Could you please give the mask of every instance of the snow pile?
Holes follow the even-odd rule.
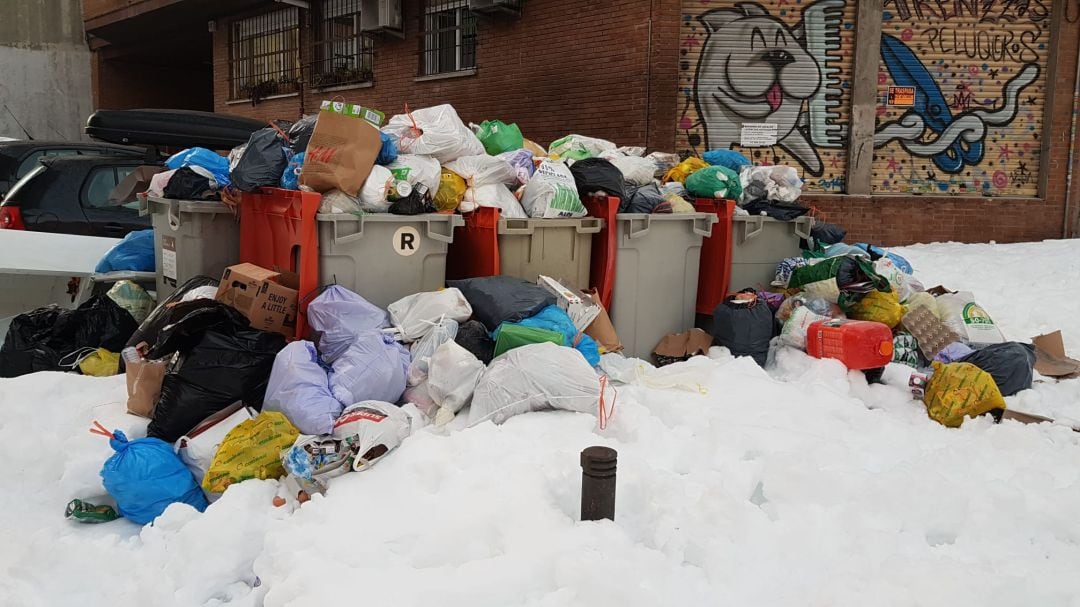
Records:
[[[819,605],[1057,605],[1076,600],[1074,572],[1080,563],[1080,467],[1080,435],[1061,427],[970,420],[954,431],[934,423],[904,389],[866,383],[862,375],[792,350],[781,351],[769,373],[716,347],[712,354],[654,372],[619,389],[614,419],[603,433],[592,415],[567,412],[532,413],[449,433],[427,427],[371,470],[334,479],[328,491],[292,513],[271,506],[275,481],[247,481],[231,488],[203,514],[175,504],[151,528],[120,521],[93,527],[63,520],[63,506],[73,496],[93,501],[103,496],[98,470],[110,451],[106,440],[86,432],[93,419],[141,437],[146,423],[123,413],[124,381],[43,373],[0,382],[0,456],[7,466],[0,503],[9,522],[0,554],[0,604],[313,605],[352,601],[378,605]],[[1080,318],[1064,294],[1080,256],[1080,244],[1047,243],[1027,246],[975,247],[940,245],[904,249],[924,283],[971,289],[1010,338],[1022,338],[1060,326],[1073,354],[1080,352]],[[581,448],[598,444],[619,450],[616,522],[578,523]],[[1034,399],[1077,414],[1080,391],[1065,382],[1021,393],[1013,400]]]

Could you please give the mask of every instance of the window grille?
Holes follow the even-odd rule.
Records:
[[[231,99],[250,99],[254,102],[269,96],[297,91],[300,69],[299,34],[299,14],[297,8],[287,8],[232,22],[229,36],[230,94]]]
[[[360,26],[361,0],[324,0],[318,7],[315,17],[313,31],[315,41],[312,45],[310,79],[311,86],[318,88],[368,82],[372,81],[373,63],[373,43],[370,37],[361,33]]]
[[[468,9],[468,0],[424,0],[424,13],[421,17],[422,45],[420,75],[428,75],[456,72],[476,67],[476,16]]]

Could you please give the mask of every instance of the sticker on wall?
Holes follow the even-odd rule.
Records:
[[[915,105],[916,89],[914,86],[889,86],[887,96],[887,105],[892,106],[907,107],[911,107]]]
[[[778,125],[774,123],[743,123],[740,132],[740,145],[747,147],[765,147],[772,146],[777,144],[777,137]]]

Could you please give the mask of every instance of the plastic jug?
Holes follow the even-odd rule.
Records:
[[[854,370],[865,370],[883,367],[893,359],[893,335],[889,327],[882,323],[867,321],[833,319],[815,322],[807,328],[807,353],[816,358],[828,358],[840,360],[847,368]]]

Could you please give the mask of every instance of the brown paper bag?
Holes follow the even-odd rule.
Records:
[[[321,193],[337,188],[351,196],[356,196],[371,170],[381,148],[380,130],[361,118],[324,110],[320,112],[305,155],[304,165],[299,178],[299,183]]]
[[[602,349],[602,353],[612,353],[621,351],[624,347],[618,337],[608,314],[597,295],[597,290],[582,291],[600,310],[597,316],[584,332],[596,341]]]
[[[654,349],[652,355],[658,367],[686,360],[697,355],[707,355],[713,341],[712,336],[700,329],[695,328],[683,333],[673,333],[665,335]]]
[[[163,380],[166,370],[166,360],[149,360],[126,364],[126,379],[128,395],[127,408],[128,413],[150,419],[153,413],[160,395]]]

